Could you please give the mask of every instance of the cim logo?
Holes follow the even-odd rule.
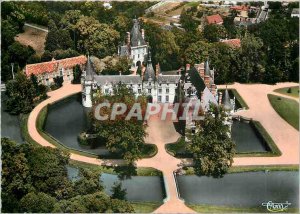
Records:
[[[266,206],[268,211],[273,212],[281,212],[286,211],[289,205],[290,205],[292,204],[287,201],[284,203],[275,203],[271,201],[270,201],[266,203],[262,203],[262,206]]]

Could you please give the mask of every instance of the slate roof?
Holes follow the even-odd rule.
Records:
[[[129,55],[129,49],[127,45],[122,45],[124,46],[120,46],[120,56],[125,56]]]
[[[200,99],[201,97],[201,92],[206,88],[205,84],[203,80],[200,76],[196,68],[194,67],[192,67],[188,72],[187,70],[188,74],[189,78],[190,76],[190,80],[192,84],[193,85],[194,85],[197,91],[198,98]]]
[[[94,80],[93,79],[95,72],[93,65],[93,63],[92,63],[90,58],[88,55],[88,58],[86,66],[86,78],[84,78],[88,81]]]
[[[207,16],[206,19],[208,24],[216,24],[223,23],[223,19],[222,18],[219,14],[214,14],[216,15]]]
[[[160,75],[157,77],[158,83],[178,83],[181,77],[181,75]]]
[[[154,82],[156,79],[156,77],[155,72],[152,65],[151,58],[151,53],[149,49],[148,56],[148,60],[146,68],[144,75],[144,80],[147,81],[149,80],[150,77]]]
[[[225,110],[229,111],[232,110],[232,107],[230,99],[229,93],[227,89],[226,87],[226,89],[222,99],[222,103],[225,109]]]
[[[32,74],[37,75],[45,73],[50,73],[57,72],[58,67],[61,67],[65,69],[73,68],[74,66],[78,64],[81,65],[86,63],[87,59],[84,55],[81,55],[81,56],[69,58],[58,60],[54,60],[47,62],[32,64],[30,64],[26,65],[25,70],[26,75],[29,76]]]
[[[94,79],[97,83],[98,85],[113,84],[117,84],[120,82],[124,83],[125,84],[141,84],[142,82],[142,78],[138,75],[102,75],[98,75],[94,77]]]
[[[202,106],[205,110],[209,109],[209,105],[211,104],[218,105],[218,104],[216,99],[211,92],[206,86],[205,89],[203,91],[203,106]]]
[[[146,43],[144,39],[142,37],[142,33],[141,35],[139,23],[137,19],[134,19],[133,21],[134,23],[132,28],[130,37],[131,41],[131,47],[142,46],[142,45],[146,45]]]
[[[210,70],[209,63],[207,59],[205,62],[205,68],[204,66],[205,72],[204,74],[207,76],[210,76],[211,75]]]

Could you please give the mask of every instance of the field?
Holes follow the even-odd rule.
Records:
[[[297,101],[290,99],[274,95],[268,94],[268,97],[270,102],[272,106],[279,115],[297,130],[299,129],[299,104]]]
[[[289,96],[299,98],[299,87],[297,86],[292,87],[280,88],[275,90],[273,91],[279,93]],[[289,92],[288,92],[289,88],[291,89],[289,94]]]
[[[32,47],[36,52],[38,55],[42,55],[44,51],[45,45],[44,45],[47,33],[47,32],[27,26],[24,26],[24,32],[19,34],[14,39],[24,45],[28,46],[28,45]]]

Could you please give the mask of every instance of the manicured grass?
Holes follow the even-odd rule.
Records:
[[[155,211],[156,209],[162,205],[162,203],[156,202],[131,202],[131,205],[134,207],[135,213],[151,213]]]
[[[77,161],[70,159],[69,161],[69,165],[76,168],[87,168],[91,170],[95,171],[98,173],[105,173],[114,174],[116,175],[120,173],[115,171],[116,167],[100,165],[91,164],[83,162]],[[162,172],[154,168],[148,167],[137,167],[136,170],[137,176],[162,176]],[[125,166],[124,169],[126,169]],[[122,167],[121,165],[120,167]]]
[[[201,204],[203,205],[189,204],[185,204],[189,207],[195,211],[199,213],[238,213],[256,213],[269,212],[265,207],[257,208],[241,208],[237,207],[221,206],[209,205]]]
[[[280,88],[273,91],[279,93],[289,96],[299,98],[299,86],[295,86],[294,87],[290,87]],[[288,93],[288,92],[290,88],[290,93]]]
[[[261,165],[263,166],[234,166],[229,169],[228,173],[234,173],[245,172],[249,172],[266,171],[264,170],[273,171],[299,171],[299,165],[275,165],[267,166]],[[182,168],[184,169],[186,175],[194,175],[195,173],[193,167],[186,167]]]
[[[274,95],[270,94],[268,94],[268,98],[272,106],[279,115],[291,125],[296,129],[299,130],[299,104],[297,101],[290,99]]]

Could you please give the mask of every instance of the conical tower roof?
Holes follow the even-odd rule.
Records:
[[[149,80],[150,77],[152,80],[155,80],[156,77],[155,74],[152,64],[151,59],[151,53],[149,49],[148,54],[148,58],[147,65],[144,76],[144,80],[147,81]]]
[[[84,78],[88,81],[92,81],[94,77],[94,71],[95,73],[94,69],[93,64],[89,56],[88,55],[88,59],[86,65],[86,78]]]
[[[204,66],[205,72],[205,76],[210,76],[211,75],[210,72],[209,62],[207,59],[205,62],[205,68]]]
[[[230,100],[229,91],[228,93],[227,86],[226,88],[223,99],[222,98],[222,103],[224,107],[224,108],[226,111],[230,111],[232,110],[232,106]]]

